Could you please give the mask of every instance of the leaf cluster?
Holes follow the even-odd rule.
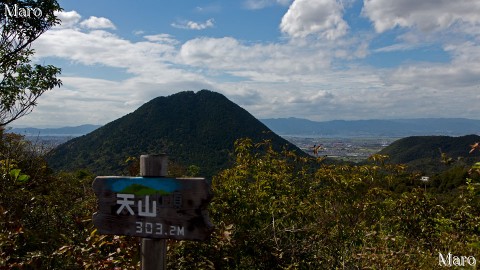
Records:
[[[53,174],[43,158],[42,146],[28,141],[21,136],[10,133],[6,134],[0,129],[0,265],[9,269],[82,269],[77,267],[76,258],[65,257],[56,255],[57,250],[62,246],[73,243],[83,243],[92,229],[90,218],[95,206],[95,200],[91,187],[93,176],[86,172]]]
[[[215,196],[210,206],[210,216],[217,228],[212,238],[206,243],[181,242],[174,245],[170,254],[171,267],[182,269],[201,268],[218,269],[381,269],[431,269],[438,266],[438,252],[480,257],[480,233],[479,229],[480,211],[477,185],[466,182],[446,200],[443,193],[432,193],[424,189],[418,175],[408,173],[406,166],[389,163],[386,156],[376,156],[372,165],[321,165],[312,171],[312,160],[300,157],[289,151],[275,152],[267,142],[255,144],[249,139],[238,141],[236,145],[236,161],[233,167],[223,171],[214,178],[213,185]]]
[[[61,22],[54,13],[62,10],[56,0],[44,0],[40,1],[28,0],[12,0],[0,2],[0,33],[0,122],[0,126],[4,126],[30,112],[36,105],[37,100],[44,92],[62,84],[56,77],[60,73],[60,69],[51,65],[47,65],[31,64],[31,58],[35,52],[31,47],[32,43],[37,39],[46,31]],[[7,7],[12,10],[16,7],[19,9],[38,9],[42,11],[42,16],[10,16],[6,11]]]
[[[418,175],[409,173],[407,166],[392,164],[385,155],[373,156],[369,165],[330,165],[319,159],[300,156],[287,149],[277,151],[268,140],[256,143],[249,138],[236,141],[233,165],[213,177],[212,186],[215,195],[209,206],[210,218],[216,227],[210,239],[204,242],[180,241],[168,241],[168,268],[177,269],[434,269],[438,266],[438,252],[480,257],[480,189],[477,180],[467,178],[464,184],[442,191],[430,187],[425,188]],[[31,177],[22,185],[13,181],[9,174],[3,174],[0,205],[0,264],[13,269],[137,269],[139,264],[139,242],[137,238],[98,235],[91,222],[91,215],[95,210],[95,199],[90,186],[94,176],[85,171],[54,174],[46,168],[35,174],[33,168],[42,165],[42,159],[32,159],[32,148],[19,137],[3,137],[1,143],[3,153],[10,153],[11,158],[16,160],[16,168]],[[190,168],[196,174],[197,168]]]

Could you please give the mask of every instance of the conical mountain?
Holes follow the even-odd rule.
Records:
[[[100,128],[86,135],[71,140],[54,149],[47,159],[52,169],[63,170],[89,169],[99,175],[117,174],[124,168],[127,157],[138,157],[142,154],[168,153],[170,159],[176,164],[186,167],[193,165],[200,167],[200,173],[204,175],[211,175],[226,167],[231,159],[230,155],[233,151],[234,143],[237,139],[247,137],[257,141],[269,139],[276,148],[286,147],[302,153],[297,147],[272,132],[263,124],[242,108],[218,93],[206,90],[195,92],[190,91],[182,92],[166,97],[158,97],[146,103],[135,111],[107,124]]]

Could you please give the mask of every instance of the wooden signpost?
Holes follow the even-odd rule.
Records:
[[[206,240],[214,228],[208,219],[207,207],[212,195],[208,184],[204,178],[165,178],[167,162],[166,156],[154,156],[142,155],[140,159],[140,169],[142,177],[98,176],[93,183],[93,188],[98,200],[98,210],[93,216],[93,223],[100,234],[128,235],[146,238],[142,242],[142,254],[146,245],[150,245],[150,249],[157,249],[165,251],[165,242],[152,242],[147,240],[164,239],[189,240]],[[158,260],[160,254],[142,258],[142,269],[164,269],[165,262],[162,262],[164,268],[144,268],[144,260]]]

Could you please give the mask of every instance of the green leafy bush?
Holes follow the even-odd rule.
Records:
[[[389,164],[386,156],[372,156],[373,164],[360,166],[342,165],[313,165],[318,168],[312,170],[312,159],[298,157],[292,152],[274,152],[268,142],[255,144],[249,139],[236,142],[236,161],[233,167],[223,171],[213,179],[214,198],[210,206],[211,217],[217,228],[211,239],[204,243],[180,242],[171,245],[169,263],[172,268],[183,269],[201,268],[220,269],[383,269],[432,269],[438,266],[438,252],[460,254],[480,258],[479,242],[479,207],[476,186],[462,185],[468,189],[458,193],[447,201],[441,198],[441,194],[426,192],[421,183],[414,180],[419,176],[406,173],[406,166]],[[395,189],[400,185],[404,186],[402,193]]]
[[[216,227],[210,239],[204,242],[180,241],[168,241],[168,267],[173,269],[438,269],[439,253],[480,257],[480,216],[479,185],[475,180],[467,179],[449,191],[423,186],[418,175],[408,173],[406,166],[389,163],[388,156],[372,156],[370,165],[328,165],[321,159],[301,157],[290,151],[275,151],[268,140],[257,144],[248,138],[235,143],[234,164],[213,177],[212,186],[215,195],[209,207],[210,217]],[[94,176],[86,171],[54,173],[49,170],[41,157],[35,153],[33,145],[26,142],[19,136],[2,134],[0,144],[2,165],[0,199],[0,264],[8,269],[139,269],[139,239],[131,237],[98,235],[90,220],[97,208],[91,185]],[[128,171],[136,172],[136,160],[128,162]],[[18,181],[20,175],[28,175],[28,181]],[[192,167],[190,173],[198,171]]]

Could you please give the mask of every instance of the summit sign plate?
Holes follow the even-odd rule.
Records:
[[[99,233],[104,234],[127,235],[148,238],[188,240],[205,240],[210,234],[213,228],[208,217],[207,206],[212,197],[210,187],[204,178],[174,178],[152,177],[132,177],[100,176],[93,181],[93,188],[98,200],[98,210],[93,216],[93,222]]]

